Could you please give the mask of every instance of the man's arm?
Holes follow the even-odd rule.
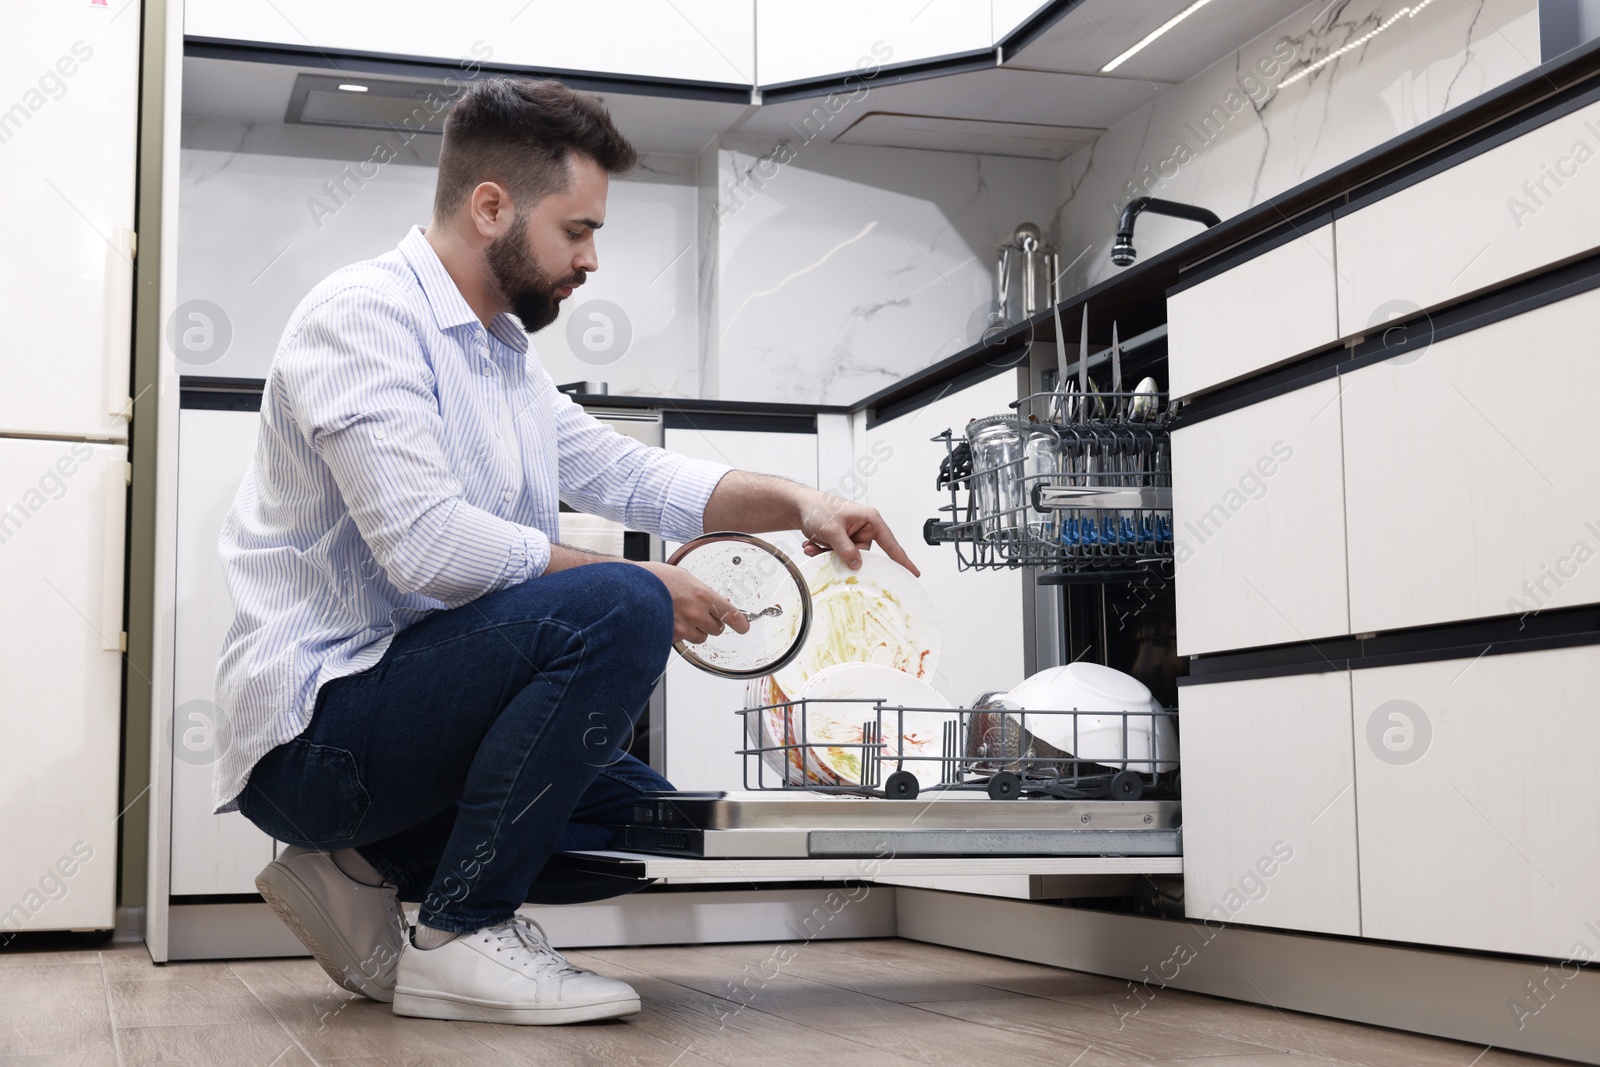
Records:
[[[734,470],[719,481],[704,510],[704,527],[708,530],[736,530],[752,533],[799,529],[807,538],[806,555],[832,550],[852,569],[860,567],[860,552],[876,541],[890,557],[919,577],[921,573],[902,548],[878,510],[783,479]]]

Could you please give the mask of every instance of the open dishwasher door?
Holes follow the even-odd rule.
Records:
[[[939,792],[914,800],[819,794],[799,790],[722,793],[659,793],[636,804],[634,823],[618,828],[612,850],[563,853],[553,861],[566,868],[627,879],[776,880],[966,875],[1086,875],[1181,874],[1181,810],[1178,801],[1081,801],[1033,799],[998,802],[979,796]]]

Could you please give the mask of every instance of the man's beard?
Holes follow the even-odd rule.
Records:
[[[486,251],[486,261],[495,280],[525,332],[532,334],[553,322],[559,314],[559,301],[555,292],[562,287],[582,285],[586,275],[581,271],[553,283],[534,263],[525,246],[526,216],[519,215],[511,229],[489,245]]]

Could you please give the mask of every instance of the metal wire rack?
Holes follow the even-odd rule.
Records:
[[[853,793],[908,800],[933,791],[982,790],[995,800],[1031,794],[1076,799],[1138,800],[1142,797],[1179,795],[1180,781],[1176,711],[1158,707],[1140,711],[1026,710],[997,703],[955,708],[909,707],[869,698],[801,699],[740,710],[747,744],[741,750],[746,790],[799,789],[823,793]]]
[[[1170,575],[1173,553],[1170,430],[1176,414],[1160,393],[1045,393],[1035,393],[1012,404],[1014,412],[976,420],[960,435],[947,430],[931,439],[946,446],[937,486],[950,492],[950,502],[923,529],[928,544],[953,543],[961,570],[1030,567],[1048,570],[1042,581],[1108,581]]]

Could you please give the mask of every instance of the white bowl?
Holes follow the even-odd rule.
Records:
[[[1175,726],[1146,686],[1128,674],[1097,664],[1077,662],[1040,671],[1017,685],[1003,699],[1004,706],[1015,711],[1040,712],[1026,716],[1025,730],[1034,737],[1077,758],[1110,766],[1133,759],[1130,769],[1146,774],[1173,770],[1177,767],[1178,741]],[[1078,715],[1044,714],[1041,712],[1073,712]]]

